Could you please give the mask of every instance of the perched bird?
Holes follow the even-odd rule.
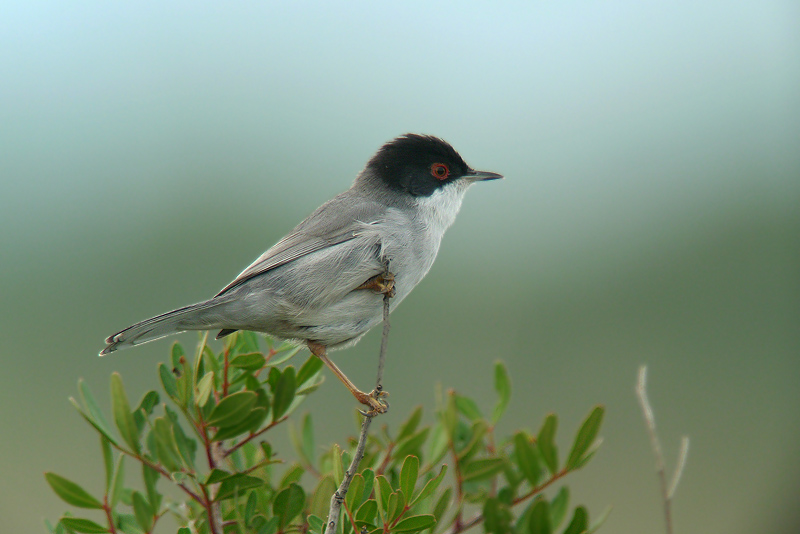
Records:
[[[252,330],[303,343],[332,370],[358,400],[374,413],[386,411],[380,392],[363,393],[327,357],[327,349],[337,349],[352,345],[382,320],[383,294],[394,296],[392,309],[424,278],[435,260],[444,232],[454,221],[467,189],[475,182],[502,178],[500,174],[473,170],[447,142],[435,137],[407,133],[383,145],[357,176],[351,188],[322,205],[211,299],[144,320],[108,337],[102,355],[184,331],[219,329],[218,339],[239,330]]]

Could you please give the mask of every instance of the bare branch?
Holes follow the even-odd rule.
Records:
[[[334,493],[331,500],[325,534],[335,534],[337,530],[337,524],[339,520],[341,507],[353,478],[364,455],[368,433],[373,415],[365,415],[362,425],[355,453],[339,487]],[[388,342],[388,337],[390,328],[389,317],[389,309],[390,293],[385,293],[383,300],[383,328],[376,382],[376,391],[380,392],[382,388],[382,378]],[[389,274],[388,262],[384,264],[385,274]]]
[[[671,501],[680,480],[681,475],[684,469],[688,451],[689,441],[688,437],[683,437],[677,466],[672,478],[671,484],[667,486],[664,457],[656,430],[656,426],[653,411],[648,399],[646,389],[646,366],[641,366],[639,370],[636,391],[637,397],[642,410],[656,462],[656,469],[660,482],[664,511],[666,534],[673,534],[671,511]]]
[[[670,484],[668,495],[670,499],[673,497],[679,483],[684,470],[689,448],[689,439],[687,436],[683,436],[681,440],[681,445],[677,465]]]

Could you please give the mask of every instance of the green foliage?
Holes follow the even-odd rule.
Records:
[[[158,365],[158,376],[166,403],[156,391],[148,391],[133,409],[119,373],[111,375],[111,427],[85,383],[78,381],[79,400],[69,399],[100,437],[101,460],[105,473],[104,488],[95,493],[55,473],[45,473],[46,481],[61,499],[75,508],[94,510],[94,519],[66,515],[47,529],[56,534],[109,532],[127,534],[154,533],[164,515],[175,517],[181,534],[281,534],[292,532],[323,534],[331,498],[346,474],[356,442],[351,440],[346,451],[334,444],[326,452],[316,448],[312,418],[307,414],[289,427],[296,457],[278,458],[268,440],[270,431],[293,416],[300,404],[323,383],[322,362],[312,355],[297,369],[289,362],[300,350],[287,344],[275,347],[269,338],[263,351],[256,334],[240,331],[228,338],[224,350],[217,354],[202,341],[191,362],[179,343],[172,346],[169,364]],[[560,463],[556,444],[557,416],[548,414],[535,438],[521,429],[506,437],[496,435],[495,428],[511,400],[511,381],[503,362],[495,363],[494,385],[498,398],[489,415],[469,397],[450,391],[438,404],[432,424],[424,424],[423,408],[417,406],[395,433],[386,428],[369,436],[364,456],[345,496],[337,534],[415,533],[456,534],[471,528],[494,534],[578,534],[595,531],[599,523],[590,526],[585,507],[570,508],[568,487],[555,488],[568,474],[584,466],[596,451],[604,409],[596,406],[580,426],[564,463]],[[126,462],[140,465],[141,481],[125,481]]]

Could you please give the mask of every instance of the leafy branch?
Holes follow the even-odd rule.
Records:
[[[316,447],[311,415],[296,416],[297,409],[323,382],[321,361],[313,355],[293,366],[300,350],[289,345],[277,345],[246,331],[233,334],[218,353],[202,337],[192,357],[177,343],[172,346],[169,363],[157,366],[161,392],[147,391],[136,404],[130,402],[121,376],[111,375],[111,416],[108,420],[85,383],[79,380],[77,399],[70,400],[100,437],[100,456],[105,473],[104,488],[93,492],[55,473],[45,473],[46,480],[58,496],[70,506],[97,516],[81,518],[68,513],[48,529],[55,534],[82,533],[149,534],[165,528],[163,518],[169,516],[179,524],[178,534],[323,534],[331,518],[337,517],[335,534],[417,533],[456,534],[482,526],[487,533],[543,534],[592,532],[600,522],[590,523],[584,506],[569,507],[569,491],[564,481],[588,462],[596,452],[604,408],[596,406],[580,426],[564,460],[560,460],[556,444],[557,416],[548,414],[535,437],[520,429],[505,437],[495,430],[511,400],[511,385],[505,365],[498,361],[494,366],[495,406],[487,413],[470,398],[455,391],[440,395],[430,422],[426,422],[422,407],[416,407],[397,429],[382,428],[347,439],[344,446]],[[295,451],[287,456],[276,455],[270,443],[271,435],[287,422]],[[141,481],[125,481],[126,463],[135,462],[141,471]],[[329,511],[332,500],[340,503],[341,517]],[[341,490],[346,474],[351,480],[345,492]]]

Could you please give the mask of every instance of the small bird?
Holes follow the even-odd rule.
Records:
[[[263,332],[276,337],[303,343],[332,370],[359,402],[369,407],[371,414],[386,412],[387,406],[381,399],[385,392],[365,393],[359,390],[327,356],[327,350],[351,346],[382,320],[384,295],[393,296],[392,309],[404,299],[429,271],[436,257],[444,232],[454,221],[467,189],[475,182],[503,178],[500,174],[473,170],[448,143],[433,136],[406,134],[384,144],[357,176],[351,188],[325,203],[249,266],[211,299],[162,314],[135,324],[108,337],[102,355],[188,330],[219,330],[217,340],[240,330]]]

